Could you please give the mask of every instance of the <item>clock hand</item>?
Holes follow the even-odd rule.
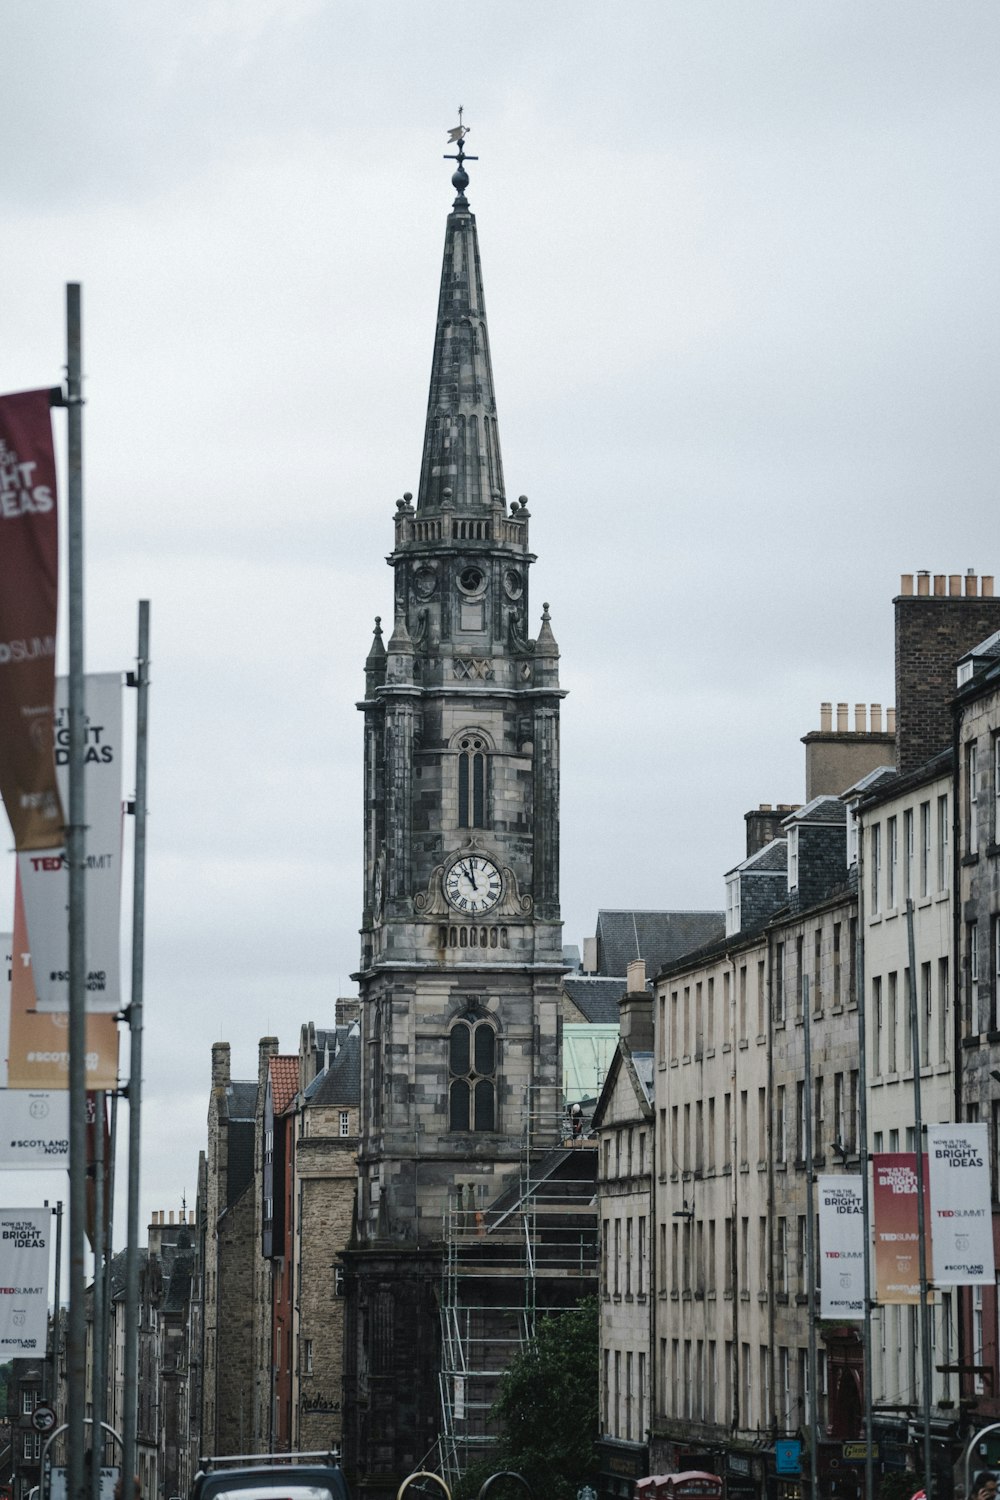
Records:
[[[466,866],[466,872],[472,884],[473,890],[478,890],[478,886],[476,881],[474,868],[471,859]]]

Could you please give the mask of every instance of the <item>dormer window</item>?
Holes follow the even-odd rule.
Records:
[[[739,873],[726,877],[726,936],[737,934],[741,929],[741,889]]]
[[[847,805],[846,829],[847,847],[846,852],[847,856],[846,861],[848,868],[856,865],[858,860],[858,802],[852,802]]]
[[[787,875],[789,892],[799,886],[799,830],[797,826],[792,826],[787,833]]]

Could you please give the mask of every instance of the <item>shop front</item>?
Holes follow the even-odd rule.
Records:
[[[596,1444],[599,1464],[599,1500],[633,1500],[636,1481],[648,1475],[650,1471],[650,1458],[648,1445],[601,1437]]]

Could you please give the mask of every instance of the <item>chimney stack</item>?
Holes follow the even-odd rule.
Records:
[[[974,568],[963,574],[933,574],[926,572],[902,576],[900,593],[894,601],[895,633],[896,713],[895,717],[896,763],[901,774],[914,769],[951,743],[951,702],[955,689],[955,668],[963,655],[1000,628],[1000,601],[994,598],[994,575],[978,575]]]
[[[621,1039],[628,1044],[632,1051],[653,1051],[654,1047],[652,994],[646,989],[646,968],[644,959],[629,962],[627,969],[626,992],[619,1001]]]

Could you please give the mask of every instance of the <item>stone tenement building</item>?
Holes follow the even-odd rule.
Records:
[[[344,1466],[362,1496],[387,1496],[435,1450],[441,1423],[438,1380],[443,1237],[448,1208],[463,1189],[467,1206],[495,1199],[522,1159],[529,1127],[538,1146],[558,1144],[561,1101],[559,1002],[562,963],[559,894],[559,654],[544,605],[538,638],[530,639],[528,500],[506,501],[476,227],[465,192],[468,181],[459,142],[455,200],[447,225],[419,491],[396,502],[394,552],[394,623],[387,645],[378,624],[366,665],[364,712],[364,876],[361,969],[362,1110],[356,1243],[345,1259],[347,1307]]]
[[[746,858],[726,876],[726,938],[663,965],[655,979],[650,1092],[624,1039],[595,1116],[600,1142],[599,1198],[602,1227],[601,1500],[623,1500],[641,1473],[697,1468],[724,1474],[729,1500],[802,1500],[809,1477],[778,1474],[775,1438],[815,1439],[820,1492],[850,1500],[862,1491],[863,1469],[857,1462],[867,1381],[871,1390],[878,1479],[908,1464],[923,1396],[915,1307],[892,1301],[871,1307],[872,1369],[865,1369],[860,1322],[820,1319],[815,1383],[809,1369],[808,1298],[818,1278],[806,1248],[809,1174],[867,1171],[868,1153],[914,1149],[914,1053],[916,1049],[924,1123],[988,1122],[995,1233],[1000,1221],[1000,610],[991,575],[906,575],[894,604],[898,712],[858,704],[850,731],[847,704],[822,706],[820,730],[806,736],[806,805],[764,805],[747,816]],[[996,1292],[988,1287],[940,1287],[932,1310],[931,1441],[935,1496],[950,1497],[953,1467],[972,1431],[1000,1417]],[[907,901],[913,901],[916,1032],[911,1025]],[[1000,1468],[1000,1443],[982,1457]]]

